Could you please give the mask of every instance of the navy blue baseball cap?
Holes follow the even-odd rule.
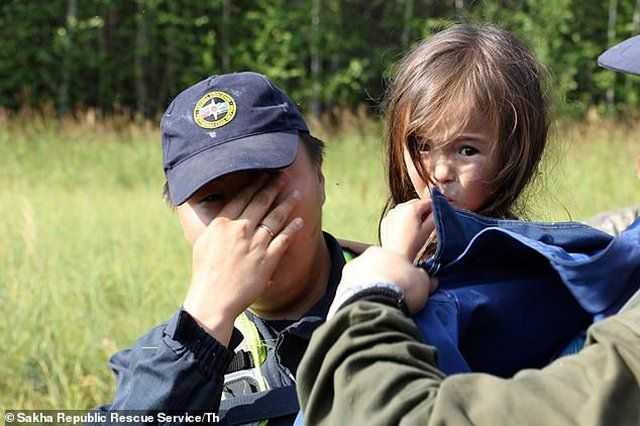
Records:
[[[640,35],[630,38],[610,48],[600,55],[598,59],[598,64],[602,67],[616,71],[625,73],[640,74]]]
[[[164,170],[168,185],[168,195],[174,205],[184,204],[200,187],[215,179],[232,172],[259,169],[279,169],[292,164],[296,157],[300,132],[309,133],[308,128],[300,112],[287,95],[263,75],[250,72],[244,72],[210,77],[184,90],[170,104],[161,120]]]

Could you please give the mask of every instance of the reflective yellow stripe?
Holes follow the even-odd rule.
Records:
[[[261,391],[268,390],[266,379],[261,372],[260,366],[265,362],[267,356],[267,348],[264,344],[258,331],[254,323],[243,313],[235,320],[235,325],[242,334],[244,339],[243,344],[247,346],[252,356],[255,367],[252,369]],[[350,251],[343,248],[342,251],[346,263],[357,257]],[[268,419],[257,422],[258,426],[268,426]]]
[[[268,388],[266,380],[261,371],[260,367],[266,359],[267,355],[267,349],[263,343],[255,324],[243,313],[235,320],[235,325],[243,335],[244,341],[250,352],[254,363],[254,369],[255,376],[261,391],[267,390]]]
[[[352,260],[356,257],[353,252],[345,248],[342,248],[343,256],[345,260],[345,262],[348,262]]]

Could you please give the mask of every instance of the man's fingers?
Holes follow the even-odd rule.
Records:
[[[268,245],[265,260],[265,266],[272,274],[280,260],[296,233],[304,226],[304,222],[302,218],[298,217],[288,223],[284,229],[279,233],[276,236]]]
[[[264,233],[263,238],[268,242],[274,239],[281,231],[285,226],[291,214],[301,197],[300,191],[296,190],[290,194],[266,215],[257,226],[256,233]]]
[[[254,227],[263,222],[263,218],[267,215],[276,199],[281,192],[287,178],[286,175],[277,175],[258,191],[254,193],[253,197],[246,206],[240,217],[248,220],[250,224]],[[275,229],[275,223],[267,224],[275,234],[281,229],[282,225],[277,229]]]
[[[228,202],[224,206],[218,215],[218,217],[226,217],[230,219],[235,219],[239,217],[251,201],[255,194],[257,193],[266,185],[271,181],[271,177],[267,173],[262,173],[256,177],[255,181],[245,187],[235,196]]]

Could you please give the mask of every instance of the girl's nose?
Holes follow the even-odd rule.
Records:
[[[446,183],[452,181],[454,178],[454,170],[452,165],[448,159],[444,156],[439,156],[438,158],[434,158],[433,166],[432,177],[437,183]]]

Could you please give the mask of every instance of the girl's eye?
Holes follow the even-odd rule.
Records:
[[[475,148],[471,146],[464,146],[460,148],[459,153],[464,156],[472,156],[480,152]]]

